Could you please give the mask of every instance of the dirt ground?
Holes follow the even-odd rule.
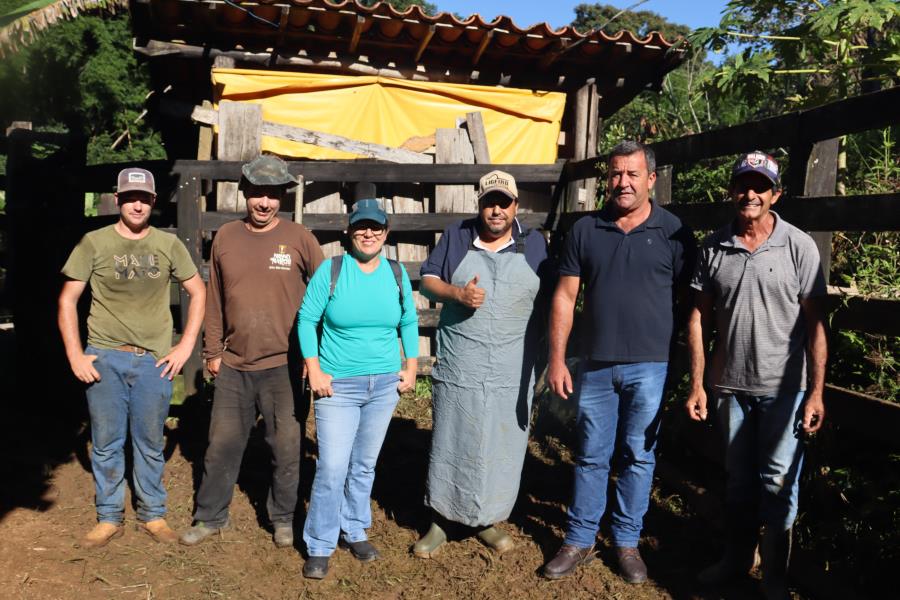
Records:
[[[554,582],[539,577],[538,568],[556,552],[561,540],[565,506],[571,487],[571,456],[565,444],[538,425],[529,448],[520,497],[512,517],[503,526],[516,540],[516,549],[498,557],[473,537],[459,536],[430,561],[413,558],[410,547],[428,526],[429,514],[421,505],[430,439],[430,400],[405,397],[396,412],[379,461],[373,497],[373,521],[369,536],[382,552],[383,560],[361,565],[342,549],[333,556],[329,576],[319,583],[301,577],[302,555],[299,549],[276,549],[264,524],[265,500],[269,477],[269,455],[258,427],[250,441],[231,510],[233,528],[220,537],[193,548],[160,545],[134,528],[134,512],[128,507],[126,534],[100,550],[79,549],[77,540],[94,525],[93,487],[88,458],[89,433],[85,427],[75,432],[74,450],[51,459],[41,455],[44,442],[31,445],[32,450],[9,455],[0,473],[7,486],[0,516],[0,598],[57,599],[65,598],[178,599],[208,598],[297,599],[370,598],[374,599],[427,598],[615,598],[619,600],[700,597],[692,582],[698,568],[714,559],[721,543],[703,519],[689,513],[680,499],[656,488],[641,547],[653,579],[643,586],[630,586],[617,577],[611,549],[601,540],[597,559],[566,579]],[[202,466],[208,405],[184,411],[169,430],[165,481],[169,494],[169,523],[179,529],[190,526],[194,489]],[[300,489],[304,507],[307,503],[315,465],[313,420],[309,417]],[[748,580],[723,595],[729,598],[755,598],[754,583]],[[299,511],[295,523],[298,541],[304,515]]]

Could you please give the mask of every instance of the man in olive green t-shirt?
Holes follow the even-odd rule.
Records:
[[[166,524],[166,492],[162,482],[164,463],[164,424],[168,411],[173,379],[189,357],[195,345],[202,320],[205,301],[205,287],[185,246],[174,236],[149,226],[149,217],[156,198],[154,176],[144,169],[126,168],[119,173],[116,200],[121,215],[117,223],[86,234],[72,252],[61,272],[67,277],[59,298],[58,323],[73,374],[88,386],[86,392],[91,421],[92,443],[91,461],[95,484],[98,524],[82,539],[82,547],[100,547],[122,534],[125,505],[125,463],[124,444],[130,432],[134,451],[133,481],[137,499],[138,528],[160,542],[173,543],[179,538]],[[172,347],[172,317],[169,309],[170,281],[174,276],[190,295],[187,326],[179,343]],[[78,326],[77,301],[89,283],[91,290],[87,347],[83,349]]]

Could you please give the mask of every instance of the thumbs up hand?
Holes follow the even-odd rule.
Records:
[[[467,307],[473,309],[477,309],[483,304],[485,297],[485,293],[484,289],[477,287],[478,277],[476,274],[464,287],[458,288],[458,302]]]

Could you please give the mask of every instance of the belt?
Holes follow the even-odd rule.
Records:
[[[131,345],[122,345],[117,347],[111,348],[114,350],[133,353],[137,356],[141,356],[145,355],[148,351],[143,348]]]

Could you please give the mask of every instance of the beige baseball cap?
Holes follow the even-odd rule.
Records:
[[[516,183],[513,176],[505,172],[498,170],[493,170],[482,177],[479,182],[479,189],[478,198],[479,200],[488,194],[496,192],[504,194],[513,200],[518,200],[518,193]]]
[[[156,195],[155,188],[155,182],[153,174],[146,170],[140,168],[132,167],[121,170],[118,176],[116,190],[119,194],[130,191],[141,191]]]

